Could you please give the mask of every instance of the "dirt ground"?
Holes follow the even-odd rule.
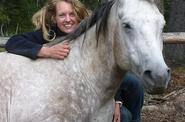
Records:
[[[145,101],[144,106],[142,112],[142,122],[185,122],[185,66],[180,66],[182,67],[177,66],[173,66],[172,69],[172,79],[171,77],[172,82],[169,86],[165,93],[158,95],[150,95],[146,94],[145,97]]]

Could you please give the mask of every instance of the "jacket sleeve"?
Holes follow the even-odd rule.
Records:
[[[35,59],[37,58],[37,55],[39,51],[44,43],[44,38],[43,40],[42,32],[41,30],[37,30],[37,31],[30,32],[18,35],[16,35],[10,38],[7,42],[5,47],[8,52],[11,53],[12,53],[28,57],[28,58]]]
[[[115,95],[114,98],[115,101],[119,101],[123,102],[122,97],[123,87],[124,89],[123,84],[122,82],[121,84],[118,90],[117,90]]]

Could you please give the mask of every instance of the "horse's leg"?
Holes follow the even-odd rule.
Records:
[[[10,103],[11,105],[10,101],[10,97],[11,97],[8,91],[9,90],[7,90],[2,86],[2,82],[0,78],[0,122],[9,122],[9,119],[10,115],[9,117],[10,111],[9,107],[10,109]]]
[[[107,103],[100,108],[93,116],[90,121],[91,122],[111,122],[112,120],[114,108],[113,104],[114,106],[113,99],[110,99]]]

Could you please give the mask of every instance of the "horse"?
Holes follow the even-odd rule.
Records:
[[[25,57],[5,52],[0,53],[0,122],[90,122],[95,112],[99,110],[107,101],[112,100],[115,92],[119,85],[125,70],[131,70],[141,77],[143,85],[148,93],[156,93],[164,90],[169,82],[170,70],[164,60],[162,53],[163,44],[161,36],[163,27],[165,23],[164,18],[160,13],[155,5],[153,0],[112,0],[103,4],[93,13],[91,17],[84,20],[74,32],[66,37],[69,41],[71,48],[70,54],[65,60],[43,59],[32,60]],[[50,46],[57,43],[63,43],[62,39],[60,38],[49,44]]]

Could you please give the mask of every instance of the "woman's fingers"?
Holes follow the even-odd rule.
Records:
[[[120,122],[120,116],[118,115],[114,115],[113,118],[113,122]]]
[[[68,43],[63,43],[65,44],[58,44],[52,47],[50,47],[52,51],[51,56],[52,58],[59,59],[63,59],[68,56],[68,55],[70,51],[70,47]]]
[[[62,59],[62,60],[67,57],[70,51],[70,47],[68,43],[61,43],[63,44],[58,44],[51,47],[45,47],[43,46],[39,52],[38,55],[40,57],[51,58],[58,59]]]
[[[120,105],[116,103],[115,105],[113,117],[113,122],[120,122]]]

